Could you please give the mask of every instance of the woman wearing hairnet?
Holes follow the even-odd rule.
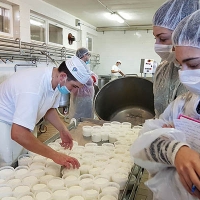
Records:
[[[71,119],[75,118],[76,120],[82,117],[87,118],[92,118],[94,117],[93,106],[93,100],[95,91],[94,90],[94,86],[93,84],[97,83],[98,77],[97,79],[97,75],[95,75],[88,67],[88,70],[91,76],[90,78],[84,86],[76,91],[71,93],[70,99],[69,118]],[[82,47],[76,50],[76,56],[82,60],[83,62],[87,64],[89,61],[91,55],[90,54],[87,48]]]
[[[154,91],[154,104],[156,117],[163,113],[163,112],[170,102],[174,100],[177,96],[186,92],[187,92],[186,88],[180,83],[178,76],[178,72],[179,68],[178,64],[175,59],[173,47],[171,37],[174,30],[180,21],[185,17],[189,15],[195,11],[199,9],[199,0],[169,0],[162,5],[156,12],[153,18],[153,33],[156,39],[155,46],[155,51],[161,58],[161,64],[157,67],[154,78],[153,93]]]
[[[131,147],[131,151],[136,163],[147,169],[153,177],[147,182],[147,186],[154,192],[154,199],[171,200],[192,200],[200,198],[200,141],[200,136],[199,132],[200,120],[200,9],[182,20],[174,31],[172,37],[177,61],[180,65],[179,76],[180,82],[190,91],[177,97],[166,109],[159,119],[151,120],[147,120],[138,138]],[[171,124],[171,126],[175,126],[175,128],[161,128],[166,124]],[[179,119],[181,115],[185,117],[181,120]],[[176,125],[181,122],[181,125]]]

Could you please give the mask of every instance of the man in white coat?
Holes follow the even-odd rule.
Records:
[[[111,80],[114,80],[118,78],[118,76],[122,75],[120,76],[126,76],[124,74],[119,67],[121,65],[121,61],[119,60],[117,60],[116,64],[112,66],[111,73]]]
[[[72,166],[77,169],[80,165],[76,159],[66,155],[57,152],[52,149],[38,140],[31,132],[38,121],[43,117],[47,120],[59,131],[62,142],[61,141],[61,146],[71,149],[73,145],[72,138],[65,124],[60,119],[55,109],[59,106],[60,97],[61,93],[66,94],[73,90],[80,88],[87,82],[90,77],[90,75],[86,69],[84,64],[75,56],[60,64],[58,68],[49,67],[41,68],[29,69],[17,72],[9,78],[0,84],[0,128],[1,132],[0,137],[0,166],[10,165],[17,160],[17,157],[23,152],[23,148],[51,159],[56,163],[68,167]]]

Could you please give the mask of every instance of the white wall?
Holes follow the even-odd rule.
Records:
[[[112,65],[114,65],[117,60],[121,60],[122,64],[120,67],[122,71],[126,74],[140,74],[140,63],[142,58],[154,59],[158,62],[160,62],[160,58],[154,51],[154,44],[155,40],[151,30],[148,31],[144,30],[139,31],[125,31],[127,32],[119,31],[115,31],[100,33],[98,37],[95,37],[95,49],[94,51],[100,53],[100,64],[94,70],[97,74],[102,75],[109,75],[111,70]]]
[[[76,17],[69,14],[41,0],[33,0],[35,1],[27,0],[8,0],[5,2],[13,6],[13,35],[12,39],[20,38],[22,42],[31,42],[30,29],[30,17],[31,11],[47,19],[52,21],[59,22],[63,25],[65,25],[64,32],[68,33],[70,32],[76,37],[76,41],[71,45],[69,45],[67,37],[63,39],[65,47],[71,49],[75,50],[82,46],[86,47],[86,38],[88,34],[93,36],[97,36],[98,34],[93,26],[89,24],[84,21],[80,20],[81,23],[88,26],[82,26],[80,27],[75,25],[75,21]],[[32,64],[31,62],[21,61],[15,61],[12,63],[8,61],[6,64],[0,59],[0,83],[4,80],[9,76],[14,73],[14,68],[15,64],[28,64],[26,65]],[[37,67],[47,67],[46,62],[42,63],[37,63]],[[51,62],[48,66],[52,66]],[[93,28],[87,28],[91,26]],[[27,66],[28,69],[31,66]],[[23,67],[17,67],[20,69]],[[1,32],[0,37],[2,37]]]

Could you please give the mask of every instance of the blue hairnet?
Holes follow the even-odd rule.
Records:
[[[189,16],[183,19],[178,25],[174,31],[172,37],[173,45],[176,46],[188,46],[193,47],[200,48],[200,9]]]
[[[199,0],[169,0],[163,4],[156,12],[153,18],[153,26],[158,26],[166,28],[172,30],[174,30],[180,21],[187,16],[199,9]]]
[[[88,49],[87,49],[83,47],[82,47],[78,49],[77,48],[76,55],[77,57],[81,59],[84,55],[88,53]]]

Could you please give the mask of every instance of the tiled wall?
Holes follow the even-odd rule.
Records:
[[[121,60],[122,64],[120,67],[122,71],[126,74],[140,74],[140,63],[142,58],[152,59],[157,60],[155,61],[160,62],[160,58],[154,51],[154,44],[155,42],[152,30],[146,31],[145,29],[140,31],[113,31],[109,32],[99,33],[99,36],[95,40],[95,51],[100,53],[101,58],[100,63],[94,70],[99,74],[106,75],[110,74],[111,68],[116,62],[117,60]]]

